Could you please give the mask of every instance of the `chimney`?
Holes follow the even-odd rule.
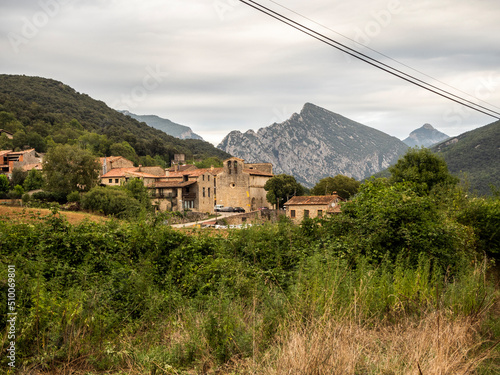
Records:
[[[214,170],[214,166],[212,165],[211,164],[210,170],[213,171]]]
[[[177,172],[179,171],[179,164],[175,164],[174,167],[174,171]]]

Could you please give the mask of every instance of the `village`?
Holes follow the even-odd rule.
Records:
[[[134,166],[133,162],[121,156],[100,157],[99,181],[101,186],[121,186],[133,179],[140,179],[148,190],[152,205],[156,212],[193,212],[213,214],[219,211],[233,212],[238,210],[239,213],[226,217],[225,222],[234,225],[243,224],[258,220],[268,220],[282,214],[299,224],[304,218],[315,218],[340,212],[339,202],[343,200],[337,194],[318,196],[292,196],[283,204],[284,210],[278,210],[277,204],[267,202],[265,185],[268,180],[274,177],[272,163],[246,163],[242,158],[232,157],[223,161],[223,167],[199,168],[192,164],[186,164],[185,154],[175,154],[171,167],[165,168],[158,166]],[[43,172],[43,159],[33,148],[24,151],[0,150],[0,172],[11,178],[14,169],[18,168],[26,172],[34,169]]]

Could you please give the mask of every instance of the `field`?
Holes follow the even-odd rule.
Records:
[[[19,223],[25,223],[37,221],[52,214],[51,209],[33,208],[27,208],[15,206],[0,205],[0,221],[7,221]],[[78,224],[86,220],[94,222],[102,222],[110,219],[108,218],[97,215],[87,213],[64,211],[58,211],[57,215],[63,216],[70,224]]]

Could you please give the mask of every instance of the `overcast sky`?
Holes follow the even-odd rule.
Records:
[[[0,72],[56,79],[117,109],[125,109],[138,114],[154,114],[188,126],[215,145],[231,130],[255,130],[287,119],[309,102],[402,139],[426,122],[451,136],[491,123],[494,119],[460,106],[356,60],[235,0],[14,0],[0,4]],[[322,27],[283,8],[272,1],[262,0],[261,3],[304,23],[356,49],[363,48],[336,32],[353,39],[460,90],[500,107],[500,0],[308,0],[279,0],[278,3],[326,27]],[[430,78],[398,65],[402,69],[430,82]],[[438,82],[431,82],[449,90],[464,95]],[[381,59],[368,49],[363,51]],[[382,58],[385,62],[396,65],[393,61]]]

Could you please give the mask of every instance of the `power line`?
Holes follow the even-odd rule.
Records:
[[[475,99],[492,107],[500,109],[500,107],[498,107],[477,97],[459,89],[425,73],[406,64],[385,54],[367,46],[343,34],[308,17],[273,0],[267,0],[272,3],[273,3],[282,8],[311,22],[340,36],[354,43],[379,55],[397,63],[411,70],[435,81],[459,92]]]
[[[480,112],[496,119],[500,119],[500,113],[475,103],[437,87],[388,65],[380,61],[353,49],[295,21],[283,15],[252,0],[238,0],[241,2],[289,26],[347,54],[388,73],[438,95],[474,110]]]

